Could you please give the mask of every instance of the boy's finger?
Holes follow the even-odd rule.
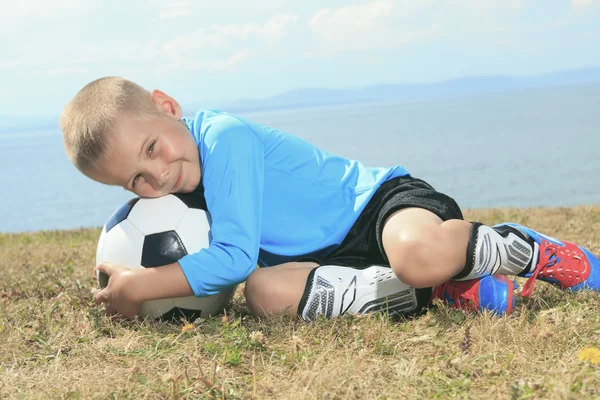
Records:
[[[111,275],[112,265],[111,263],[104,261],[103,261],[95,267],[95,270],[106,273],[106,274],[110,276]]]
[[[108,299],[107,293],[106,289],[102,289],[97,292],[96,293],[94,296],[94,300],[95,304],[99,305],[107,301]]]

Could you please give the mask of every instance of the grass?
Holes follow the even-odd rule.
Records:
[[[240,289],[227,316],[197,321],[193,325],[121,321],[107,317],[90,301],[96,284],[92,272],[99,229],[13,234],[0,234],[0,398],[20,399],[128,399],[133,398],[174,399],[382,399],[409,398],[560,399],[600,398],[600,364],[579,357],[583,348],[600,348],[600,296],[592,293],[566,293],[539,281],[531,298],[519,300],[513,316],[498,318],[485,314],[467,315],[441,305],[415,320],[391,321],[380,315],[359,318],[351,316],[308,323],[285,317],[261,320],[247,314]],[[575,241],[600,254],[600,206],[571,208],[470,210],[465,217],[491,224],[504,221],[520,222],[561,239]]]

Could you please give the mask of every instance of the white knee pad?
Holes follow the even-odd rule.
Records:
[[[322,314],[327,318],[336,317],[347,313],[354,314],[364,314],[382,311],[391,315],[410,312],[416,310],[418,303],[415,289],[400,281],[395,275],[390,267],[372,266],[363,270],[337,266],[320,266],[311,271],[298,310],[299,316],[305,320],[313,320]]]

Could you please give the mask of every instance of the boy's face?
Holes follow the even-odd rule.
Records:
[[[100,166],[87,174],[94,180],[111,185],[121,186],[139,196],[146,197],[158,197],[177,192],[192,192],[200,183],[200,162],[198,150],[195,140],[184,123],[180,121],[181,109],[175,100],[160,91],[152,91],[153,100],[160,111],[160,115],[144,121],[125,115],[120,118],[109,136],[109,142],[111,149]]]

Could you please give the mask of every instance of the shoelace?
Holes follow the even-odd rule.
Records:
[[[473,293],[470,293],[468,290],[460,292],[456,286],[456,282],[452,281],[448,281],[434,288],[432,294],[431,300],[438,298],[446,301],[446,291],[448,292],[448,296],[454,299],[454,304],[455,308],[460,308],[464,305],[470,309],[475,309],[474,304],[475,306],[476,302]]]
[[[558,253],[560,249],[555,245],[546,241],[542,241],[542,245],[540,247],[540,259],[531,277],[527,281],[523,287],[521,294],[524,297],[529,297],[533,290],[538,275],[547,268],[556,265],[559,259]],[[578,266],[581,261],[581,257],[575,252],[567,251],[561,263],[563,264],[567,263],[570,258],[574,259],[578,261]],[[581,279],[578,274],[575,279],[578,283]],[[579,267],[575,269],[579,272]],[[542,246],[544,247],[542,252]]]

